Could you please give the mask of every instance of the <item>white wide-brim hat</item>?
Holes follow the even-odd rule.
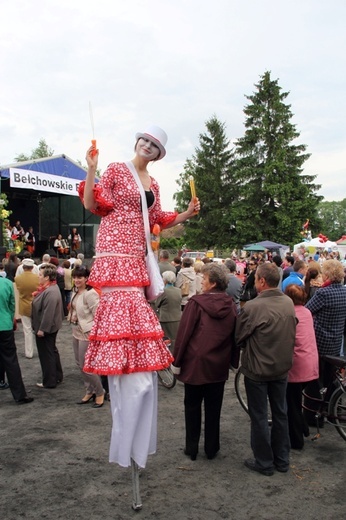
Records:
[[[164,130],[157,126],[151,125],[142,133],[136,133],[135,137],[137,142],[141,138],[147,139],[153,142],[159,149],[160,153],[156,160],[162,159],[166,154],[165,147],[168,139],[167,135]]]
[[[25,266],[29,267],[33,267],[35,263],[33,259],[32,259],[27,258],[22,260],[22,265]]]

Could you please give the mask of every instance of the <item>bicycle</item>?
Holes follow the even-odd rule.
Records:
[[[313,436],[312,440],[316,439],[320,436],[319,429],[319,422],[321,419],[334,426],[342,438],[346,441],[346,357],[323,356],[323,359],[335,367],[335,376],[332,382],[329,386],[320,389],[320,399],[307,396],[303,390],[303,396],[308,398],[316,404],[315,409],[308,408],[306,404],[302,404],[303,409],[314,412],[316,421],[317,433]],[[243,374],[238,370],[235,376],[234,383],[235,391],[239,402],[243,409],[248,413],[248,408]],[[330,396],[329,400],[326,399],[329,394]],[[267,421],[271,422],[270,416]]]
[[[162,370],[158,371],[157,372],[157,373],[159,380],[162,385],[163,386],[168,389],[173,389],[176,384],[176,379],[170,367],[168,367]],[[171,341],[168,337],[164,337],[163,339],[168,349],[170,349],[171,345]]]

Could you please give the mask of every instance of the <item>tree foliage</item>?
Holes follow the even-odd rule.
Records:
[[[341,236],[346,235],[346,198],[341,201],[324,201],[319,204],[318,209],[318,215],[321,223],[321,227],[318,231],[327,236],[330,240],[334,241],[339,240]]]
[[[30,155],[25,155],[27,154],[22,153],[15,157],[14,159],[16,162],[20,162],[50,157],[54,154],[54,150],[52,150],[47,144],[46,142],[43,138],[39,140],[39,144],[36,148],[32,150]]]
[[[232,183],[231,175],[233,158],[225,132],[225,126],[213,115],[206,123],[207,132],[199,136],[199,147],[196,148],[194,156],[186,161],[183,172],[178,181],[181,190],[174,195],[179,211],[183,211],[191,198],[189,180],[191,176],[195,180],[196,193],[201,201],[201,209],[199,214],[186,223],[184,239],[189,248],[196,248],[201,247],[209,249],[226,246],[229,241],[229,231],[232,218],[231,206],[235,196],[235,188]]]
[[[298,240],[302,222],[310,218],[312,232],[320,226],[316,208],[322,198],[315,193],[321,187],[312,183],[317,176],[303,175],[303,164],[309,157],[304,144],[295,144],[299,134],[291,121],[292,115],[289,105],[283,103],[289,94],[282,91],[277,80],[271,80],[269,72],[265,72],[256,86],[257,90],[254,94],[245,97],[251,102],[245,107],[245,135],[235,142],[236,166],[236,177],[240,185],[240,196],[236,205],[237,215],[235,226],[235,240],[239,245],[266,239],[286,244],[291,244]]]
[[[256,91],[251,95],[245,97],[250,101],[244,108],[245,117],[245,135],[234,142],[235,146],[232,151],[225,133],[225,126],[214,116],[206,122],[207,133],[199,135],[200,144],[192,158],[187,159],[178,182],[180,189],[174,196],[180,211],[184,209],[190,198],[189,177],[194,176],[197,194],[201,202],[201,210],[199,215],[185,225],[185,243],[192,248],[209,248],[241,247],[247,243],[269,240],[286,244],[293,244],[301,239],[300,233],[304,222],[309,218],[312,234],[320,232],[321,222],[317,209],[323,197],[316,195],[321,186],[314,184],[316,176],[303,174],[303,165],[310,155],[306,151],[306,145],[296,143],[300,135],[291,121],[293,115],[289,105],[284,103],[289,93],[283,92],[277,80],[272,80],[269,72],[265,72],[256,86]]]
[[[34,149],[32,151],[30,155],[22,153],[18,155],[13,159],[17,162],[21,162],[50,157],[54,154],[54,150],[49,147],[43,137],[39,142],[38,146]],[[83,164],[81,160],[77,159],[76,163],[77,162],[82,168],[87,169],[87,166]],[[98,168],[95,173],[96,173],[96,177],[101,178],[101,170],[102,169]]]

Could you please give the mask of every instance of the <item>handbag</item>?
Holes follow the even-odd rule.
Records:
[[[164,292],[164,284],[158,265],[156,258],[151,246],[149,221],[147,203],[144,189],[137,172],[132,162],[126,162],[126,165],[132,174],[136,182],[141,195],[143,220],[146,239],[147,252],[146,259],[146,265],[150,283],[150,285],[144,288],[146,297],[150,302],[156,299]]]
[[[190,290],[190,281],[188,277],[182,273],[183,281],[181,288],[181,293],[182,297],[186,297],[189,296]]]

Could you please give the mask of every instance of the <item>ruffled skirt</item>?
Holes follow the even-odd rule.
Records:
[[[161,370],[169,366],[173,359],[171,354],[162,339],[163,333],[158,319],[146,299],[143,290],[134,288],[130,289],[126,288],[118,288],[109,292],[102,293],[98,307],[95,315],[93,327],[89,336],[89,344],[85,359],[84,371],[101,375],[117,375]]]

